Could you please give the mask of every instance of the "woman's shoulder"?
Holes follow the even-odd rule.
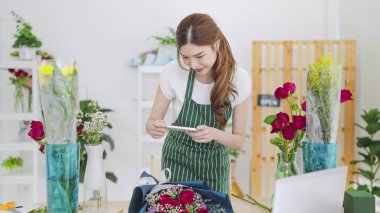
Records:
[[[238,83],[246,82],[251,81],[251,78],[248,72],[248,71],[241,67],[237,67],[235,71],[235,72],[232,82],[236,85]]]
[[[178,77],[186,75],[188,75],[188,71],[187,71],[180,67],[177,60],[173,60],[164,66],[162,73],[162,75],[168,75],[175,78]]]

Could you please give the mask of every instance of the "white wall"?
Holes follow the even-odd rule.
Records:
[[[153,35],[165,35],[168,27],[175,27],[183,17],[193,12],[204,12],[210,14],[217,22],[229,41],[239,65],[251,71],[251,41],[257,40],[312,39],[322,39],[333,38],[337,37],[336,1],[326,0],[322,1],[306,0],[254,0],[248,1],[210,0],[206,1],[200,0],[187,1],[169,0],[143,0],[139,1],[125,0],[104,1],[84,0],[80,1],[74,0],[59,1],[37,0],[0,0],[0,57],[5,58],[11,50],[13,39],[11,35],[15,32],[15,24],[9,12],[14,10],[32,23],[34,32],[42,39],[43,45],[42,49],[52,53],[57,57],[70,59],[74,58],[78,61],[80,72],[80,98],[93,98],[98,100],[101,105],[116,110],[109,117],[114,128],[110,133],[116,143],[116,150],[109,153],[108,158],[105,164],[108,170],[114,171],[119,179],[118,184],[108,184],[109,200],[122,200],[129,199],[138,174],[136,172],[136,115],[136,70],[128,66],[128,61],[140,53],[154,47],[153,42],[147,42],[147,38]],[[237,171],[237,177],[246,193],[249,188],[248,182],[249,172],[250,146],[247,142],[246,153],[239,160]]]
[[[363,109],[367,111],[372,108],[380,109],[380,91],[379,87],[380,77],[380,21],[380,15],[378,12],[378,8],[380,8],[380,1],[363,0],[359,3],[354,0],[339,0],[340,8],[340,35],[342,39],[355,39],[357,42],[357,63],[356,86],[356,93],[355,97],[356,107],[355,114],[356,112],[355,120],[357,123],[365,125],[365,121],[359,116],[363,113]],[[356,137],[365,137],[367,133],[359,128],[356,128]],[[358,148],[356,151],[356,158],[361,158],[358,154]],[[377,134],[377,139],[380,139],[380,134]],[[380,173],[376,176],[380,177]]]

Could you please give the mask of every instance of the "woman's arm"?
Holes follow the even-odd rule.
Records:
[[[239,149],[243,148],[246,138],[246,132],[248,109],[248,104],[249,102],[247,97],[243,102],[238,105],[234,107],[233,113],[232,128],[232,133],[227,133],[221,130],[211,127],[205,125],[201,125],[197,127],[198,131],[194,133],[190,132],[187,132],[188,135],[192,137],[194,141],[201,143],[207,143],[211,141],[211,140],[215,140],[228,148]]]
[[[166,127],[166,124],[164,120],[163,120],[170,104],[171,100],[168,100],[163,94],[161,90],[160,86],[158,86],[153,106],[149,117],[147,121],[146,122],[145,126],[147,133],[151,135],[154,138],[162,138],[168,130]]]

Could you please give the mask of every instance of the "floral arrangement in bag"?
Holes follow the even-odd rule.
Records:
[[[186,188],[182,185],[172,185],[170,188],[162,190],[154,194],[150,194],[145,198],[148,203],[148,207],[146,211],[148,213],[167,213],[165,212],[172,213],[207,213],[209,212],[206,205],[202,199],[201,195],[190,188]]]
[[[24,91],[26,91],[28,95],[27,108],[27,112],[31,112],[32,92],[32,77],[29,73],[22,69],[8,69],[8,70],[11,75],[9,79],[11,83],[15,86],[15,98],[14,107],[16,111],[25,112],[24,99]]]
[[[307,126],[307,130],[308,140],[313,143],[327,144],[332,143],[337,143],[336,139],[338,127],[339,109],[339,104],[352,100],[352,95],[351,91],[345,89],[341,90],[341,82],[342,64],[335,64],[332,58],[331,52],[327,57],[323,55],[322,60],[308,65],[307,82],[307,93],[306,97],[308,105],[307,114],[308,121]]]

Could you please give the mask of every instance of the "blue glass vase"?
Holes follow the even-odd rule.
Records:
[[[335,168],[337,167],[337,143],[328,143],[324,144],[307,142],[303,142],[302,145],[303,154],[304,172],[307,173],[326,169]]]
[[[80,146],[79,142],[74,144],[53,144],[55,145],[47,144],[46,147],[46,156],[47,178],[47,208],[48,212],[61,213],[76,213],[78,210],[78,194],[79,172],[79,160]]]

